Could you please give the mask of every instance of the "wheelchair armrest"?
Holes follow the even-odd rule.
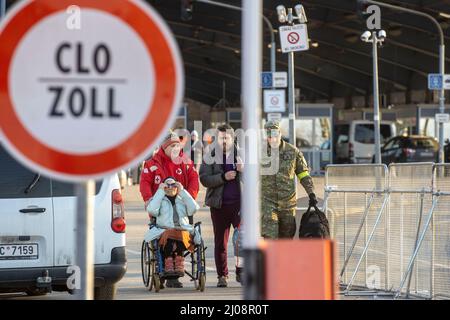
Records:
[[[154,217],[153,216],[148,224],[150,228],[156,226],[156,218]]]

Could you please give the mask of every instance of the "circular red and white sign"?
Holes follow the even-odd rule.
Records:
[[[73,181],[80,181],[104,176],[133,165],[146,157],[154,146],[162,140],[175,119],[182,101],[184,78],[180,53],[170,30],[160,16],[149,6],[140,1],[118,0],[36,0],[22,2],[12,9],[0,26],[0,136],[5,147],[21,162],[32,169],[57,178]]]
[[[292,32],[288,34],[287,38],[289,42],[289,43],[293,44],[297,44],[298,43],[300,39],[300,35],[296,32]]]
[[[278,105],[279,101],[278,97],[275,96],[271,98],[271,104],[274,105]]]

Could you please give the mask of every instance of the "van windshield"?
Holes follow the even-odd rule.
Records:
[[[357,124],[355,127],[355,141],[359,143],[368,144],[375,144],[374,133],[374,124]],[[393,135],[390,124],[381,124],[380,127],[381,144],[382,144]]]
[[[0,144],[0,199],[29,198],[39,198],[48,197],[75,196],[75,184],[53,180],[47,178],[29,170],[14,159]],[[99,193],[103,181],[97,181],[95,194]]]
[[[41,177],[36,181],[36,173],[33,172],[24,167],[9,155],[9,153],[0,145],[0,199],[11,198],[35,198],[50,197],[51,193],[50,180],[43,177]],[[25,192],[32,182],[35,182],[33,187],[29,189],[29,192]]]

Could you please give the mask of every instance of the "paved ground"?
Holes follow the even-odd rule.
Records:
[[[202,234],[208,248],[206,253],[207,275],[206,291],[202,293],[195,290],[193,282],[190,282],[187,276],[181,279],[185,287],[180,289],[171,288],[167,288],[157,293],[147,291],[142,282],[140,266],[140,254],[142,239],[147,227],[147,215],[143,209],[143,204],[139,193],[138,186],[126,187],[123,191],[125,203],[127,226],[127,243],[128,269],[124,278],[119,282],[118,286],[117,299],[121,299],[125,300],[132,299],[136,300],[151,299],[209,299],[234,300],[242,298],[242,287],[235,280],[233,252],[231,242],[229,244],[229,257],[228,262],[230,270],[229,288],[217,288],[216,285],[217,280],[215,272],[215,268],[213,254],[213,235],[209,209],[203,205],[205,190],[201,188],[198,200],[202,207],[196,215],[196,221],[202,221]],[[71,299],[73,297],[66,293],[53,293],[43,297],[27,297],[21,294],[0,295],[1,298],[22,299]],[[315,178],[316,192],[319,199],[323,199],[323,178]],[[299,207],[303,207],[307,206],[307,199],[306,194],[303,189],[299,186],[298,195],[299,199],[298,203]]]
[[[206,291],[202,293],[195,290],[193,282],[186,276],[181,279],[184,285],[183,289],[167,288],[157,293],[147,291],[142,282],[140,262],[140,253],[143,236],[147,228],[147,215],[143,209],[143,205],[138,193],[136,185],[124,191],[126,202],[127,226],[127,240],[128,270],[124,278],[119,284],[117,299],[224,299],[230,300],[235,299],[241,299],[242,288],[235,280],[233,252],[231,242],[229,244],[229,256],[228,263],[230,271],[229,288],[216,288],[217,279],[215,272],[213,249],[213,233],[209,210],[204,207],[196,214],[195,221],[202,221],[202,234],[207,247],[206,255],[207,275]],[[198,199],[204,199],[204,193],[203,189]],[[186,258],[186,263],[190,260]]]
[[[123,280],[119,283],[118,295],[118,299],[218,299],[233,300],[242,298],[242,289],[239,283],[235,281],[233,249],[230,240],[228,249],[229,253],[228,265],[230,270],[229,287],[225,289],[216,287],[217,277],[216,279],[213,251],[213,233],[209,210],[203,203],[205,196],[205,191],[202,187],[198,197],[198,201],[202,208],[196,215],[196,221],[202,221],[202,234],[208,248],[206,255],[207,273],[207,280],[205,292],[202,293],[195,290],[193,283],[189,281],[188,277],[183,277],[184,288],[180,289],[171,288],[167,288],[157,293],[147,291],[143,285],[141,276],[140,265],[140,253],[142,238],[146,230],[147,217],[143,209],[142,203],[137,186],[124,189],[124,196],[126,200],[127,224],[127,249],[129,265],[127,273]],[[316,178],[316,184],[318,197],[323,198],[323,178]],[[299,205],[303,206],[307,205],[305,191],[299,188],[298,192],[299,198]]]

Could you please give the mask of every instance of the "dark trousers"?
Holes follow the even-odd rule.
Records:
[[[184,251],[186,249],[183,243],[183,242],[171,239],[168,239],[166,244],[164,248],[163,247],[164,258],[172,257],[175,252],[178,255],[182,255]]]
[[[240,221],[240,203],[227,205],[225,203],[220,209],[216,208],[211,208],[211,215],[213,226],[215,247],[214,249],[216,269],[219,277],[224,276],[228,276],[227,257],[227,248],[231,224],[234,228],[238,228]]]

